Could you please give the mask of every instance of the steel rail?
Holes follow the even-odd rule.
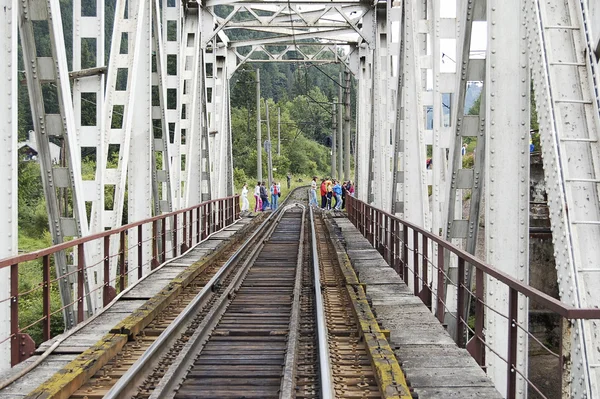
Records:
[[[242,254],[248,249],[258,235],[264,232],[264,230],[276,215],[279,221],[283,213],[274,212],[270,214],[255,231],[229,259],[209,281],[188,305],[167,328],[159,336],[144,353],[127,371],[107,393],[103,398],[110,399],[119,398],[128,391],[136,386],[141,374],[148,370],[165,347],[177,332],[181,330],[193,317],[207,298],[221,278],[239,259]],[[265,231],[268,233],[273,229]]]
[[[289,326],[288,342],[285,359],[283,375],[281,383],[280,398],[290,398],[294,397],[296,382],[297,358],[297,351],[299,344],[300,330],[299,332],[301,313],[300,304],[301,300],[302,282],[303,273],[302,268],[304,260],[304,247],[305,243],[304,238],[305,229],[306,207],[300,204],[293,204],[285,207],[286,210],[296,206],[302,208],[302,220],[300,229],[299,250],[297,259],[293,298],[291,314]]]
[[[170,399],[175,397],[176,393],[176,387],[180,386],[185,378],[188,371],[209,339],[210,335],[226,310],[226,306],[231,299],[231,294],[239,288],[255,260],[262,250],[267,239],[263,239],[261,245],[254,247],[251,255],[246,261],[244,265],[237,273],[233,280],[221,296],[219,302],[214,305],[193,334],[189,339],[171,366],[169,366],[162,379],[156,386],[149,398],[150,399]],[[270,227],[265,236],[270,236],[274,231],[287,209],[293,205],[289,205],[284,208],[280,208],[270,216],[277,215],[277,220]]]
[[[314,219],[314,215],[312,207],[310,207],[311,234],[312,244],[312,257],[314,276],[315,301],[319,356],[319,362],[321,389],[321,399],[331,399],[335,397],[333,391],[333,385],[331,373],[330,358],[328,341],[328,337],[323,300],[321,289],[319,263],[318,251]]]

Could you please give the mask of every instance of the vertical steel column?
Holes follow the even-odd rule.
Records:
[[[185,15],[183,26],[183,32],[181,36],[184,43],[181,50],[181,55],[177,60],[178,64],[176,68],[179,72],[178,108],[180,109],[178,116],[179,120],[180,155],[182,190],[182,199],[180,203],[180,208],[192,206],[202,201],[202,146],[203,126],[205,125],[203,107],[204,78],[203,51],[200,47],[201,39],[200,19],[197,13],[191,12]]]
[[[0,230],[4,232],[4,238],[0,243],[0,258],[5,258],[17,255],[18,249],[18,153],[17,145],[18,139],[18,91],[17,87],[18,79],[18,57],[17,7],[16,3],[10,0],[0,0],[0,9],[5,10],[0,15],[0,51],[2,55],[0,59],[0,107],[3,123],[0,124],[0,160],[0,185],[4,188],[0,192],[0,208],[4,211],[0,212]],[[11,301],[7,301],[0,304],[0,336],[7,337],[11,331]],[[0,297],[5,298],[11,296],[11,276],[9,268],[0,269]],[[12,339],[0,344],[0,370],[11,368],[10,355],[11,344],[17,341]]]
[[[262,150],[261,127],[261,111],[260,100],[261,96],[260,91],[260,69],[256,69],[256,104],[257,108],[256,113],[256,124],[257,146],[257,178],[259,182],[262,182]]]
[[[422,92],[420,57],[420,48],[418,44],[418,20],[419,4],[408,0],[404,1],[404,49],[405,53],[403,71],[403,103],[404,155],[403,181],[404,195],[404,218],[428,231],[430,227],[429,206],[428,197],[425,143],[423,110],[421,98]]]
[[[105,134],[104,153],[98,156],[98,167],[104,169],[103,191],[112,192],[113,196],[112,203],[106,203],[103,220],[105,228],[113,228],[122,225],[125,195],[129,167],[137,164],[132,160],[134,164],[130,165],[130,155],[137,150],[135,146],[140,141],[136,138],[144,135],[141,140],[143,148],[139,148],[146,163],[142,165],[144,176],[151,176],[151,150],[148,144],[148,130],[138,131],[141,122],[146,130],[150,119],[148,102],[149,84],[149,62],[147,57],[149,52],[149,33],[151,26],[149,15],[149,0],[139,0],[135,1],[117,0],[115,11],[115,22],[112,39],[106,89],[106,96],[103,110]],[[140,190],[144,197],[149,198],[148,203],[141,205],[145,208],[151,206],[150,194],[152,185],[148,180],[148,186],[144,185]],[[116,262],[111,262],[111,275],[116,275]],[[116,236],[110,246],[117,247]],[[143,109],[144,114],[138,118],[139,109]],[[132,146],[132,131],[136,139]],[[136,175],[132,170],[132,179]],[[143,69],[136,72],[136,68]],[[139,195],[133,191],[134,196]]]
[[[104,205],[103,178],[103,168],[99,168],[97,160],[104,152],[104,131],[102,111],[104,100],[105,74],[99,69],[105,66],[105,38],[104,1],[96,0],[86,3],[86,7],[82,6],[82,0],[73,0],[73,56],[72,60],[73,94],[74,117],[77,136],[77,145],[81,154],[80,163],[85,160],[96,164],[94,176],[83,181],[83,201],[91,203],[91,212],[89,216],[89,234],[95,234],[104,230],[102,221]],[[99,240],[85,244],[87,264],[98,266],[89,268],[86,272],[91,291],[97,288],[101,282],[96,282],[95,275],[101,275],[102,269],[101,263],[102,245]],[[91,295],[92,303],[96,309],[102,306],[102,291],[98,289]],[[83,49],[87,58],[82,59],[83,53]]]
[[[337,151],[338,156],[337,167],[338,167],[337,174],[339,180],[345,181],[349,180],[344,176],[344,167],[343,163],[344,157],[343,130],[343,101],[344,85],[342,71],[339,74],[339,83],[337,104],[337,115],[335,116],[337,119],[337,142],[338,146]]]
[[[165,212],[171,212],[173,208],[173,188],[171,184],[171,160],[169,150],[170,145],[169,138],[169,124],[167,118],[167,82],[173,83],[172,77],[167,75],[166,59],[167,55],[167,49],[177,57],[178,53],[179,40],[180,36],[171,32],[174,28],[179,33],[179,12],[180,2],[170,3],[169,1],[163,9],[164,25],[170,25],[170,27],[164,26],[169,36],[165,38],[162,31],[160,7],[159,0],[152,0],[153,50],[154,57],[153,62],[154,68],[152,72],[152,93],[151,97],[152,105],[152,141],[153,207],[155,216]],[[175,78],[175,84],[179,83]]]
[[[397,64],[397,73],[398,77],[396,87],[395,109],[393,113],[395,120],[393,133],[394,135],[394,151],[392,164],[391,207],[390,212],[395,215],[402,216],[404,212],[404,154],[406,133],[403,125],[404,117],[404,79],[406,62],[405,61],[405,33],[406,31],[404,22],[405,16],[404,1],[394,2],[393,7],[390,12],[392,28],[398,35],[398,41],[393,41],[391,46],[398,48],[396,60]]]
[[[208,118],[209,148],[211,156],[210,160],[211,184],[211,198],[222,198],[232,191],[232,165],[230,165],[231,149],[231,129],[229,117],[229,88],[227,54],[226,38],[219,36],[205,43],[205,38],[211,35],[214,23],[212,14],[200,8],[202,22],[202,47],[207,46],[204,55],[204,70],[206,74],[205,84],[208,93],[209,89],[211,94],[206,99],[206,106]]]
[[[184,72],[185,54],[188,44],[193,44],[188,42],[183,21],[184,13],[182,1],[165,0],[155,8],[158,12],[162,7],[162,49],[156,57],[161,60],[161,74],[164,86],[164,100],[161,105],[165,114],[165,125],[162,132],[163,142],[167,144],[165,150],[168,154],[162,159],[168,169],[164,169],[168,175],[164,177],[167,188],[163,182],[163,191],[170,188],[170,210],[177,210],[183,208],[182,201],[183,194],[181,188],[183,179],[181,159],[182,151],[182,139],[181,132],[183,92],[182,84],[184,77],[180,75]],[[190,13],[190,18],[197,21],[197,16]],[[198,51],[198,45],[195,50],[192,46],[192,51]],[[192,64],[197,65],[194,58]],[[191,90],[189,83],[187,90]],[[185,23],[189,23],[186,18]],[[168,237],[169,242],[172,237]]]
[[[485,21],[486,17],[485,0],[469,0],[461,2],[462,7],[457,10],[461,24],[459,52],[457,56],[457,62],[459,66],[458,87],[458,98],[452,109],[451,121],[453,134],[451,134],[449,157],[450,178],[446,188],[446,199],[444,221],[444,226],[446,239],[474,254],[476,246],[481,199],[483,191],[483,177],[485,154],[485,138],[484,134],[486,105],[485,98],[485,84],[480,95],[480,104],[479,115],[465,115],[465,100],[469,86],[473,82],[484,82],[486,71],[486,59],[471,59],[470,55],[473,21]],[[465,138],[475,138],[477,144],[474,153],[474,166],[470,168],[463,168],[463,158],[462,151]],[[448,284],[446,302],[449,306],[450,313],[456,312],[454,306],[456,295],[456,289]],[[471,198],[468,218],[463,218],[462,197],[466,190],[470,190]],[[457,265],[447,258],[446,272],[452,280],[457,275]],[[456,320],[453,315],[447,314],[446,321],[449,331],[453,332]],[[472,280],[472,273],[469,267],[466,281],[470,284]],[[464,305],[469,308],[470,300]]]
[[[81,154],[77,141],[73,106],[59,0],[51,0],[44,2],[26,0],[19,2],[21,40],[23,49],[23,56],[34,125],[36,143],[38,147],[38,158],[41,170],[49,221],[49,228],[55,245],[61,243],[68,237],[80,237],[87,234],[88,229],[83,192],[80,163]],[[58,280],[63,303],[66,328],[71,328],[75,322],[72,305],[65,306],[72,302],[71,288],[67,278]],[[61,140],[65,150],[61,163],[57,165],[50,155],[50,138]],[[65,251],[55,254],[55,265],[58,277],[69,273]],[[47,92],[56,95],[58,104],[46,104]],[[37,48],[39,41],[47,39],[50,44],[50,49]],[[59,203],[59,195],[67,196],[70,192],[71,201]],[[89,296],[88,309],[92,308]],[[34,35],[34,25],[39,28]],[[43,35],[47,28],[48,36]]]
[[[486,167],[485,171],[486,201],[486,256],[487,262],[523,282],[528,282],[529,192],[529,162],[530,78],[528,64],[524,4],[518,0],[487,0],[488,31],[488,59],[486,65]],[[501,356],[506,356],[509,345],[507,320],[493,312],[486,312],[486,342]],[[509,301],[507,287],[488,276],[485,283],[486,295],[485,303],[504,315],[508,315]],[[507,364],[491,351],[486,350],[487,372],[500,392],[506,396]],[[519,330],[517,359],[515,365],[523,375],[527,375],[527,357],[528,347],[526,334]],[[520,297],[518,317],[514,315],[524,330],[528,330],[528,302]],[[517,377],[517,397],[527,397],[527,385],[522,377]]]
[[[152,92],[152,76],[151,72],[152,58],[152,0],[128,0],[129,14],[134,16],[139,7],[138,2],[143,4],[143,12],[137,18],[142,20],[141,29],[136,32],[138,48],[136,62],[131,70],[138,82],[135,86],[135,90],[132,94],[136,99],[132,107],[132,111],[135,116],[132,122],[129,160],[127,168],[128,212],[128,222],[133,222],[153,217],[152,195],[153,187],[153,150],[154,138],[152,124],[152,104],[151,100]],[[139,228],[131,229],[128,237],[130,250],[128,258],[131,265],[129,269],[128,284],[133,284],[143,275],[149,273],[150,269],[151,247],[150,242],[142,242],[139,235],[148,237],[151,233],[151,227],[148,223]],[[129,51],[133,52],[133,43],[129,42]],[[131,245],[138,242],[139,246]]]
[[[335,101],[332,105],[332,113],[331,115],[332,119],[332,123],[331,158],[330,162],[331,166],[330,173],[332,179],[339,178],[337,175],[337,124],[336,105]]]
[[[345,78],[344,115],[344,180],[351,180],[350,163],[350,153],[351,119],[351,78],[349,70],[345,69],[344,74]]]
[[[368,46],[358,48],[359,54],[359,62],[357,102],[357,126],[355,142],[355,179],[356,189],[355,194],[358,199],[368,203],[371,198],[371,194],[369,190],[371,186],[369,174],[371,170],[371,164],[373,156],[372,151],[372,145],[374,130],[372,113],[373,115],[373,50]]]

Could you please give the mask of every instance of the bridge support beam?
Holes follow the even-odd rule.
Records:
[[[487,0],[488,31],[486,84],[486,155],[485,181],[486,187],[486,259],[488,263],[524,283],[528,284],[529,190],[529,164],[530,78],[528,66],[528,48],[526,37],[524,4],[519,0]],[[513,368],[509,371],[506,362],[487,348],[486,353],[487,373],[495,383],[497,389],[506,397],[527,397],[527,383]],[[506,359],[510,359],[509,346],[509,321],[493,312],[486,312],[486,340],[493,350]],[[518,320],[516,358],[511,360],[520,374],[527,376],[528,339],[524,331],[528,331],[528,301],[519,295],[517,316]],[[509,315],[509,293],[507,287],[489,276],[485,282],[485,303],[503,315]],[[507,389],[507,381],[516,381],[516,386]]]
[[[17,56],[18,52],[17,11],[16,3],[11,0],[1,0],[0,5],[0,47],[2,52],[0,58],[0,108],[3,122],[0,126],[0,181],[1,188],[0,195],[0,229],[3,233],[3,238],[0,242],[0,259],[17,255],[18,249],[18,152],[17,144],[18,128],[17,98],[18,94],[18,63]],[[11,301],[5,301],[0,306],[0,336],[5,337],[10,336],[11,317],[10,313]],[[0,370],[11,368],[11,345],[12,339],[0,344]],[[0,297],[7,298],[11,295],[10,268],[0,269]]]

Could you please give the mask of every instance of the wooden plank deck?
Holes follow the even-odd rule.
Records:
[[[419,298],[415,297],[394,270],[388,266],[384,259],[345,217],[334,217],[333,222],[340,230],[338,237],[344,242],[349,259],[361,282],[366,284],[367,295],[372,301],[372,308],[381,326],[390,331],[390,342],[405,374],[407,379],[421,399],[477,398],[482,399],[501,399],[502,397],[488,377],[466,350],[458,347],[439,322]]]

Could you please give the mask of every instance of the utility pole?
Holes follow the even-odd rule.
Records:
[[[281,120],[280,107],[278,107],[278,140],[277,151],[277,155],[279,156],[281,155],[280,151],[281,147],[281,139],[280,135],[281,131]]]
[[[272,156],[272,152],[271,139],[270,128],[269,107],[268,102],[265,98],[266,121],[267,127],[267,144],[265,145],[265,149],[267,153],[268,161],[268,179],[269,185],[267,188],[269,190],[273,182],[273,177]]]
[[[351,88],[350,73],[347,68],[344,72],[345,76],[346,84],[345,90],[346,94],[345,99],[345,111],[344,152],[344,180],[350,180],[350,143],[351,121],[351,108],[350,110],[351,101],[350,96],[351,92]]]
[[[257,122],[257,177],[258,181],[262,182],[262,150],[261,127],[261,107],[260,100],[261,96],[260,91],[260,72],[258,68],[256,71],[256,94],[257,116],[256,118]]]
[[[342,106],[343,96],[343,77],[340,71],[339,78],[338,105],[338,110],[337,114],[338,122],[337,126],[338,142],[338,176],[340,180],[344,177],[344,181],[348,180],[348,176],[344,176],[343,170],[343,147],[344,149],[343,140],[343,110]]]
[[[337,168],[336,163],[336,149],[337,145],[336,134],[337,129],[336,106],[335,101],[332,105],[332,129],[331,152],[331,178],[333,179],[336,175]]]

